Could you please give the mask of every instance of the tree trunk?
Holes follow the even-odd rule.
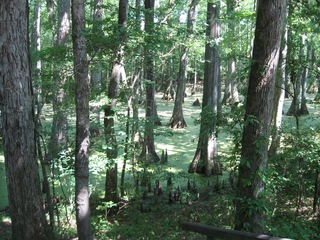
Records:
[[[302,79],[303,72],[303,68],[301,63],[303,62],[303,54],[304,56],[303,49],[303,45],[304,44],[300,43],[300,48],[299,59],[296,59],[292,56],[290,56],[290,76],[291,82],[293,86],[293,98],[289,109],[286,114],[288,116],[294,116],[298,119],[301,101]]]
[[[132,155],[132,162],[135,166],[138,160],[138,155],[141,151],[142,140],[141,133],[139,129],[139,97],[140,99],[139,83],[141,75],[141,71],[142,71],[140,67],[137,67],[136,73],[135,73],[132,85],[132,119],[131,140],[132,144],[134,147],[134,151]]]
[[[36,141],[37,151],[41,166],[43,179],[42,184],[42,188],[46,195],[46,201],[47,205],[46,209],[48,210],[50,222],[49,223],[51,228],[53,229],[55,225],[54,212],[53,205],[47,171],[47,154],[43,155],[42,151],[41,140],[41,135],[39,134],[41,130],[41,117],[43,104],[42,93],[41,65],[41,61],[38,55],[41,49],[41,37],[40,39],[41,31],[41,5],[39,0],[34,2],[34,9],[33,30],[32,35],[31,50],[34,55],[32,64],[33,68],[33,81],[35,84],[34,90],[36,95],[35,97],[36,115],[35,119],[36,129]]]
[[[201,124],[197,149],[193,160],[189,168],[189,172],[192,173],[196,172],[203,173],[208,177],[214,173],[221,173],[220,165],[217,161],[218,155],[218,151],[216,135],[216,131],[218,103],[218,93],[220,61],[219,56],[219,49],[218,45],[212,45],[212,40],[219,38],[221,29],[218,22],[220,9],[220,1],[216,1],[215,3],[209,2],[207,5],[207,26],[206,35],[208,39],[205,50],[205,61],[203,93],[201,120]],[[201,159],[202,163],[198,164]]]
[[[285,73],[286,77],[285,82],[285,99],[287,99],[293,97],[293,94],[290,93],[291,90],[290,89],[291,85],[290,82],[292,78],[292,76],[291,76],[293,72],[292,70],[292,66],[294,61],[293,54],[293,44],[294,46],[292,28],[288,27],[287,32],[287,42],[286,40],[287,50],[286,64]],[[287,12],[287,19],[290,19],[292,15],[294,10],[292,5],[291,0],[287,0],[288,9]]]
[[[108,161],[108,165],[106,173],[105,192],[105,200],[107,201],[111,201],[115,203],[117,203],[119,199],[118,198],[117,190],[118,184],[117,185],[118,179],[117,160],[118,150],[115,132],[114,129],[114,120],[115,114],[114,109],[115,108],[110,105],[106,105],[108,106],[105,106],[105,117],[104,121],[105,131],[105,135],[106,143],[108,147],[107,152]]]
[[[141,134],[139,128],[139,102],[141,94],[140,87],[140,80],[142,73],[142,69],[143,63],[142,58],[136,58],[135,64],[136,70],[135,68],[133,79],[131,91],[132,90],[131,96],[132,94],[132,119],[131,138],[131,142],[134,147],[134,150],[132,156],[132,162],[134,166],[137,163],[139,154],[141,153],[141,145],[142,141]],[[141,31],[140,4],[140,0],[136,0],[135,3],[135,28],[137,32]]]
[[[54,239],[53,233],[48,226],[44,211],[40,184],[39,171],[36,158],[36,146],[34,112],[29,45],[28,30],[28,2],[24,0],[2,0],[0,4],[1,37],[0,46],[0,96],[4,152],[6,173],[10,213],[12,224],[12,239],[17,240],[24,239],[28,240],[39,239]]]
[[[308,83],[307,93],[312,94],[317,94],[319,89],[317,85],[317,72],[313,73],[313,71],[311,71],[309,76],[308,76],[310,79],[309,85]],[[310,64],[310,69],[316,69],[317,66],[316,65],[317,61],[316,50],[313,39],[312,41],[311,39],[311,44],[310,42],[311,48],[310,52],[311,56],[310,55],[311,59]]]
[[[68,145],[68,131],[67,106],[68,102],[66,98],[65,86],[67,79],[63,66],[55,66],[54,73],[54,91],[53,103],[53,120],[52,125],[49,152],[50,161],[58,158],[61,151],[67,149]],[[55,47],[66,47],[67,41],[69,37],[70,25],[70,0],[58,0],[58,31],[57,38],[55,41]],[[62,60],[65,57],[60,56]]]
[[[182,48],[180,59],[180,64],[178,76],[177,81],[177,89],[175,98],[175,102],[172,116],[168,124],[172,128],[185,128],[187,125],[184,119],[183,113],[183,109],[182,105],[184,101],[187,70],[188,60],[189,47],[188,45],[191,40],[192,42],[196,18],[196,8],[200,0],[192,0],[188,11],[187,24],[186,44]]]
[[[56,9],[56,2],[53,0],[46,0],[46,6],[48,14],[48,18],[52,31],[52,43],[54,43],[56,34],[56,15],[55,17],[56,12],[55,7]]]
[[[243,132],[242,143],[241,159],[239,167],[239,176],[238,180],[236,204],[235,225],[235,230],[243,230],[260,233],[264,232],[264,206],[263,195],[265,183],[263,179],[265,169],[267,165],[268,155],[268,141],[270,133],[270,126],[276,75],[279,57],[281,37],[283,22],[285,17],[286,1],[280,0],[268,0],[266,1],[258,1],[257,10],[256,26],[252,61],[250,74],[246,107],[246,112]]]
[[[105,127],[106,141],[110,148],[107,152],[107,156],[111,163],[106,173],[106,180],[105,199],[108,201],[118,202],[117,185],[117,161],[118,149],[116,137],[114,129],[114,122],[116,103],[118,96],[120,81],[126,82],[125,72],[124,65],[124,46],[126,39],[127,18],[128,12],[128,0],[120,0],[119,3],[118,22],[118,26],[119,42],[115,49],[114,56],[114,60],[112,72],[112,76],[110,82],[108,90],[108,97],[111,101],[109,105],[105,107],[105,122],[104,120]]]
[[[156,162],[160,160],[155,150],[154,139],[154,123],[156,118],[155,103],[154,104],[155,96],[155,85],[154,74],[153,57],[153,53],[151,44],[153,35],[154,27],[154,0],[145,0],[144,2],[146,11],[145,16],[145,30],[148,35],[145,40],[146,41],[145,54],[145,79],[147,79],[146,86],[146,117],[144,139],[144,146],[141,155],[142,159],[147,162]]]
[[[315,179],[314,190],[313,207],[313,213],[317,213],[318,209],[318,201],[320,193],[320,172],[319,168],[317,168],[315,174]]]
[[[276,77],[275,90],[274,97],[272,118],[273,130],[271,131],[272,139],[268,153],[269,156],[273,156],[276,155],[280,146],[281,130],[282,121],[283,109],[285,94],[285,84],[287,77],[286,73],[287,57],[287,51],[288,47],[287,45],[288,29],[284,28],[282,37],[279,61],[279,66]]]
[[[307,108],[307,101],[306,97],[307,85],[307,80],[309,73],[309,68],[311,51],[311,47],[310,43],[306,42],[307,47],[306,56],[306,61],[305,61],[307,65],[303,67],[303,72],[301,78],[301,105],[299,111],[299,116],[304,115],[308,115],[309,113],[308,109]]]
[[[91,71],[91,82],[90,80],[91,86],[91,96],[95,97],[99,94],[101,89],[102,69],[102,65],[100,60],[97,61],[93,63],[92,62]],[[93,22],[92,31],[96,38],[100,38],[103,37],[103,34],[101,22],[103,18],[103,15],[102,0],[94,0],[94,5]],[[94,115],[95,115],[94,125],[92,126],[91,124],[91,132],[94,132],[100,134],[100,107],[98,106],[94,106],[92,110]],[[100,49],[94,49],[94,51],[93,55],[96,55],[99,50]],[[94,45],[93,48],[95,48]]]
[[[194,54],[194,75],[193,80],[194,78],[193,85],[191,91],[191,95],[194,95],[197,91],[197,83],[198,79],[197,72],[198,74],[197,69],[197,56],[198,55]]]
[[[184,101],[185,91],[186,76],[187,62],[189,47],[184,46],[182,49],[182,53],[180,57],[180,65],[177,82],[177,89],[175,98],[175,102],[173,112],[173,114],[168,124],[171,128],[185,128],[187,125],[184,119],[183,112],[183,108],[182,106]]]
[[[317,87],[317,92],[315,96],[314,101],[320,101],[320,73],[319,71],[315,73],[315,76],[316,80],[315,80]],[[319,70],[320,66],[320,62],[319,64],[318,61],[315,61],[315,67],[313,68],[317,69],[318,68]]]
[[[235,51],[233,48],[227,55],[227,75],[225,81],[224,98],[223,96],[222,104],[226,104],[227,105],[232,104],[236,102],[239,102],[239,98],[236,74],[236,64]],[[228,0],[227,3],[227,15],[229,16],[228,27],[228,32],[229,42],[232,43],[236,41],[235,34],[235,22],[234,24],[235,19],[234,16],[235,12],[236,0]]]
[[[89,155],[90,135],[89,122],[90,124],[89,115],[89,100],[90,90],[89,86],[90,84],[88,76],[88,65],[86,43],[84,34],[85,26],[85,11],[84,0],[72,0],[72,33],[73,43],[74,65],[74,74],[76,82],[76,142],[75,165],[75,190],[76,216],[78,236],[79,240],[88,240],[93,239],[90,222],[89,193]]]
[[[41,115],[43,103],[42,98],[42,90],[41,69],[41,61],[39,56],[38,56],[41,49],[41,41],[40,37],[41,33],[41,7],[40,0],[36,0],[34,4],[34,9],[33,30],[32,32],[31,51],[36,54],[33,58],[32,67],[33,65],[33,80],[35,84],[34,88],[36,96],[36,103],[35,101],[36,109],[36,115],[39,116]]]
[[[165,65],[167,65],[166,69],[166,73],[165,75],[167,80],[166,80],[164,92],[162,99],[165,100],[174,100],[175,98],[175,93],[173,89],[173,81],[172,74],[173,62],[172,58],[167,60]]]

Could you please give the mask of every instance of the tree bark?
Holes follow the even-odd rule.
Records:
[[[200,0],[192,0],[188,11],[187,24],[187,31],[185,44],[182,47],[182,51],[181,51],[179,71],[177,81],[177,89],[175,98],[175,102],[172,116],[168,124],[172,128],[185,128],[187,125],[184,119],[183,112],[183,107],[182,107],[184,100],[185,93],[185,89],[187,74],[188,56],[190,47],[189,46],[190,41],[192,41],[196,18],[196,8]]]
[[[309,113],[307,106],[306,91],[307,93],[307,79],[309,75],[309,71],[310,67],[309,67],[311,51],[311,47],[310,43],[306,41],[307,48],[306,53],[306,64],[303,68],[303,70],[301,78],[301,103],[299,111],[299,115],[308,115]]]
[[[33,51],[37,57],[33,57],[33,63],[32,61],[33,71],[33,77],[35,85],[34,90],[35,88],[36,102],[35,101],[36,108],[36,115],[40,116],[42,109],[43,104],[42,97],[42,90],[41,69],[41,62],[40,57],[38,57],[38,53],[40,52],[41,48],[41,37],[40,39],[41,31],[41,7],[40,0],[36,0],[34,4],[34,10],[33,27],[32,31],[31,48],[31,54]]]
[[[225,85],[224,94],[223,98],[222,103],[227,105],[232,104],[236,102],[239,102],[238,85],[236,75],[236,65],[235,50],[231,49],[229,53],[227,55],[227,75],[225,81]],[[235,22],[234,24],[235,18],[234,19],[235,11],[235,7],[237,3],[236,0],[228,0],[227,3],[227,14],[229,18],[228,25],[228,34],[229,42],[232,43],[236,41],[235,32]]]
[[[132,106],[132,119],[131,138],[131,142],[134,147],[134,150],[132,156],[132,162],[134,166],[137,162],[139,157],[139,154],[141,154],[141,150],[142,140],[141,133],[139,129],[139,102],[141,94],[140,81],[141,76],[142,74],[142,70],[143,62],[142,58],[136,58],[135,63],[135,68],[132,85],[131,89],[132,101],[131,100]],[[141,22],[140,13],[141,7],[140,0],[136,0],[135,3],[135,29],[137,32],[141,32]],[[142,52],[142,50],[141,49],[137,50]]]
[[[216,1],[215,3],[209,2],[207,5],[207,28],[206,35],[208,39],[205,50],[205,61],[203,93],[201,120],[200,130],[198,144],[194,158],[189,168],[189,172],[192,173],[196,172],[203,173],[207,176],[217,173],[220,174],[221,172],[220,166],[218,162],[218,151],[216,131],[218,104],[218,93],[220,72],[219,45],[212,45],[212,40],[219,38],[221,29],[218,22],[220,10],[221,1]],[[201,159],[202,163],[198,164]]]
[[[146,117],[144,137],[144,144],[143,149],[141,154],[141,158],[146,162],[158,162],[160,159],[155,150],[154,137],[154,124],[156,119],[155,100],[155,89],[154,70],[153,61],[152,40],[154,28],[154,0],[145,0],[144,3],[146,12],[145,13],[145,30],[147,34],[146,40],[145,53],[145,79],[147,79],[146,84]]]
[[[118,202],[117,185],[117,159],[118,152],[117,154],[118,149],[116,137],[114,127],[115,126],[114,122],[116,103],[118,97],[120,81],[126,82],[125,72],[124,65],[124,50],[126,38],[127,19],[128,11],[128,0],[119,0],[118,24],[117,35],[119,34],[119,42],[115,48],[113,65],[112,74],[108,90],[108,97],[111,101],[108,106],[105,107],[105,122],[104,120],[106,141],[110,148],[107,152],[107,156],[111,163],[106,173],[106,178],[105,199],[108,201]]]
[[[65,88],[67,77],[63,68],[63,66],[55,66],[54,73],[54,89],[53,94],[54,94],[52,103],[53,107],[53,119],[52,123],[50,143],[49,152],[49,156],[50,160],[53,160],[59,158],[59,153],[64,150],[68,148],[68,122],[67,105],[68,103]],[[58,15],[57,38],[54,43],[55,47],[60,48],[66,47],[67,42],[69,38],[70,26],[70,0],[58,0]],[[65,58],[59,55],[59,59],[63,59]]]
[[[187,127],[187,125],[184,118],[183,112],[183,108],[182,106],[184,101],[185,91],[186,77],[187,61],[188,57],[189,47],[183,45],[182,49],[182,53],[180,57],[180,63],[178,76],[177,83],[177,89],[175,98],[175,102],[173,112],[173,114],[168,124],[169,127],[174,128],[183,128]]]
[[[102,65],[100,59],[96,59],[98,60],[94,62],[91,65],[91,82],[90,80],[91,88],[91,97],[95,97],[100,93],[101,89],[102,69]],[[92,31],[95,37],[98,38],[104,37],[103,36],[102,26],[101,22],[103,18],[103,10],[102,6],[103,2],[102,0],[94,0],[94,7],[93,20]],[[94,132],[100,134],[100,106],[94,106],[92,110],[95,117],[94,123],[91,127],[91,132]],[[99,49],[95,49],[94,45],[93,47],[93,51],[94,51],[93,55],[96,55],[98,53]]]
[[[287,80],[286,70],[287,60],[287,51],[288,47],[287,43],[288,35],[288,31],[285,26],[282,33],[281,50],[279,60],[279,66],[278,71],[276,77],[275,89],[273,107],[272,120],[273,128],[271,133],[272,137],[271,143],[268,152],[268,156],[272,156],[276,155],[280,146],[281,134],[282,118],[283,112],[283,108],[285,96],[285,84]],[[284,24],[286,25],[286,20]],[[287,10],[286,15],[287,17]],[[288,4],[288,0],[287,1]]]
[[[285,16],[286,1],[280,0],[262,0],[258,1],[257,10],[256,27],[253,52],[246,107],[246,111],[242,141],[242,145],[241,158],[239,166],[239,176],[238,180],[236,204],[235,225],[235,230],[243,230],[260,233],[264,232],[264,206],[263,195],[265,182],[263,181],[268,158],[268,141],[270,133],[270,125],[275,84],[275,78],[277,70],[279,57],[282,27]]]
[[[304,44],[301,42],[305,41],[301,38],[299,55],[299,59],[295,59],[293,55],[291,53],[290,60],[290,76],[291,82],[293,86],[293,98],[289,109],[286,114],[288,116],[295,116],[297,120],[300,113],[300,107],[302,103],[301,98],[302,100],[303,96],[302,90],[305,90],[302,83],[303,77],[304,68],[302,65],[303,60],[304,56]],[[292,44],[291,46],[288,47],[292,47]],[[290,54],[292,51],[291,49]]]
[[[84,34],[85,26],[85,11],[84,0],[72,0],[72,35],[73,43],[74,65],[74,74],[76,82],[76,141],[75,164],[75,192],[76,211],[77,231],[79,240],[88,240],[93,239],[90,222],[89,191],[89,147],[90,143],[89,114],[89,97],[90,93],[88,73],[88,65],[86,43]]]
[[[16,240],[24,239],[28,240],[39,239],[54,239],[53,233],[48,225],[43,207],[42,196],[40,185],[39,171],[36,158],[36,148],[35,127],[33,94],[31,74],[31,64],[29,48],[28,27],[28,2],[24,0],[4,0],[0,2],[0,18],[1,26],[0,49],[0,96],[4,151],[7,183],[10,212],[12,224],[12,239]]]

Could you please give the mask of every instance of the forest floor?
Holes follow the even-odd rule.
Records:
[[[234,187],[229,180],[230,172],[228,168],[229,161],[233,148],[233,137],[230,133],[223,130],[219,132],[218,139],[219,157],[225,170],[222,176],[212,176],[208,178],[198,174],[188,174],[187,169],[194,156],[200,126],[194,123],[201,111],[201,106],[192,106],[193,101],[198,97],[201,102],[201,95],[188,96],[185,100],[184,107],[184,117],[188,126],[184,129],[171,129],[165,126],[171,118],[174,102],[162,100],[162,94],[158,92],[157,97],[158,114],[163,124],[155,129],[155,141],[157,152],[160,157],[163,150],[168,152],[168,163],[164,165],[157,165],[147,169],[152,174],[151,189],[143,188],[136,190],[132,188],[132,176],[130,166],[127,166],[126,193],[128,197],[123,199],[115,214],[101,207],[101,192],[103,192],[104,178],[103,172],[99,171],[92,173],[91,187],[96,193],[91,195],[92,215],[92,224],[96,239],[203,239],[204,237],[193,233],[182,231],[179,224],[184,221],[198,222],[231,230],[234,224]],[[268,218],[267,229],[275,235],[279,235],[284,237],[295,236],[299,239],[309,239],[302,236],[311,236],[314,229],[308,225],[315,225],[316,221],[311,214],[312,196],[305,197],[301,214],[297,215],[295,211],[295,196],[283,196],[279,193],[278,202],[272,202],[272,218]],[[3,155],[0,159],[0,210],[4,210],[8,204],[7,198]],[[319,124],[319,105],[311,103],[307,105],[311,115],[300,118],[301,126],[315,125]],[[10,239],[10,220],[4,211],[0,212],[0,239]],[[65,239],[71,239],[75,234],[75,222],[69,217],[58,234]],[[287,128],[293,128],[295,124],[295,118],[283,115],[283,121]],[[154,188],[156,179],[160,181],[162,188],[162,194],[154,194]],[[170,191],[173,195],[179,193],[179,200],[169,200]],[[288,108],[292,100],[288,99],[285,104],[284,113]],[[45,118],[49,126],[51,121],[50,111]],[[166,185],[169,176],[172,180],[172,185]],[[70,215],[74,214],[74,209],[68,209]],[[118,168],[120,173],[122,166],[121,160]],[[291,231],[298,231],[295,235]]]

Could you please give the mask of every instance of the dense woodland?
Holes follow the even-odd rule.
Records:
[[[202,223],[221,228],[295,239],[320,239],[320,124],[319,117],[320,91],[319,31],[320,0],[170,0],[166,1],[144,0],[0,0],[0,90],[1,130],[0,183],[0,239],[202,239],[206,237],[182,230],[180,224],[185,221]]]

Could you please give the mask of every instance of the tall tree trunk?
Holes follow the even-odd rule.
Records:
[[[84,34],[85,28],[85,11],[84,0],[72,0],[72,35],[73,43],[74,65],[74,73],[76,84],[76,141],[75,164],[75,190],[76,216],[78,236],[79,240],[88,240],[93,239],[90,222],[89,191],[89,147],[90,143],[89,98],[90,93],[88,71],[88,66],[86,42]]]
[[[119,0],[118,25],[118,31],[117,35],[119,35],[119,42],[115,48],[114,59],[113,65],[112,74],[108,91],[108,97],[111,102],[105,108],[105,127],[106,141],[110,148],[107,152],[108,159],[112,162],[111,163],[106,173],[105,199],[109,201],[118,202],[117,185],[117,172],[117,153],[118,149],[114,126],[115,109],[118,96],[120,81],[126,82],[126,78],[124,66],[124,49],[126,38],[127,19],[128,11],[128,0]]]
[[[41,69],[41,61],[37,53],[39,53],[41,49],[41,41],[40,37],[41,33],[41,7],[40,0],[36,0],[34,4],[34,12],[33,27],[31,43],[31,51],[38,57],[34,57],[31,59],[34,59],[32,63],[33,69],[33,77],[35,85],[34,88],[36,96],[36,113],[38,116],[41,114],[43,102],[42,99],[42,90]]]
[[[293,98],[290,106],[286,114],[288,116],[295,116],[297,120],[298,119],[301,101],[302,93],[302,84],[303,68],[301,63],[303,62],[304,54],[303,46],[302,42],[300,42],[300,48],[299,59],[296,59],[292,56],[290,56],[290,79],[293,86]],[[303,41],[302,37],[301,41]]]
[[[145,10],[145,30],[147,34],[146,40],[145,55],[145,79],[147,79],[146,86],[146,117],[144,139],[144,144],[143,149],[141,154],[141,158],[148,162],[156,162],[160,160],[155,150],[154,137],[154,123],[156,119],[155,100],[155,87],[153,59],[152,42],[154,27],[154,0],[144,0]]]
[[[239,101],[238,87],[236,75],[236,64],[235,51],[233,48],[227,55],[227,76],[225,80],[225,85],[224,94],[223,98],[222,103],[227,105],[232,104]],[[228,0],[227,3],[227,15],[229,16],[228,27],[228,34],[229,42],[232,43],[236,41],[235,34],[235,22],[234,24],[235,18],[234,19],[235,11],[235,7],[238,1],[234,0]]]
[[[41,131],[41,117],[43,104],[42,93],[41,65],[41,61],[38,55],[41,49],[41,37],[40,39],[41,31],[41,5],[39,0],[34,2],[34,14],[31,44],[31,56],[32,54],[36,55],[32,57],[33,61],[32,63],[33,69],[33,81],[35,84],[34,90],[36,94],[35,99],[36,112],[35,116],[36,132],[39,134],[36,134],[36,143],[37,151],[41,166],[43,179],[42,184],[42,188],[46,195],[47,209],[49,213],[50,222],[49,223],[51,228],[53,229],[55,224],[52,198],[51,195],[49,181],[47,171],[47,160],[43,154],[42,151],[40,131]]]
[[[188,12],[187,21],[187,31],[185,44],[182,47],[180,59],[180,63],[178,76],[177,81],[177,89],[175,98],[175,102],[172,116],[168,124],[172,128],[183,128],[187,126],[187,125],[184,119],[183,112],[183,108],[182,106],[184,101],[187,72],[188,56],[190,47],[189,46],[190,41],[192,41],[196,20],[196,10],[199,0],[191,0]]]
[[[307,45],[306,55],[305,66],[303,66],[303,70],[301,78],[301,105],[299,111],[299,115],[308,115],[309,113],[308,109],[307,108],[307,101],[306,97],[307,87],[307,80],[309,75],[309,71],[310,67],[309,67],[311,51],[311,45],[307,40],[304,45]]]
[[[53,34],[52,35],[52,43],[54,42],[55,36],[55,26],[56,28],[55,19],[56,21],[55,12],[56,12],[55,9],[55,4],[56,4],[54,0],[46,0],[46,5],[48,13],[49,17],[48,15],[50,26],[51,24]]]
[[[54,86],[53,109],[53,120],[52,124],[50,144],[49,151],[50,160],[56,159],[61,151],[67,149],[68,145],[68,135],[67,102],[66,95],[65,86],[67,79],[65,72],[62,66],[59,66],[54,68]],[[70,26],[70,0],[58,0],[58,17],[57,38],[54,45],[61,48],[66,47],[66,44],[69,38]],[[65,59],[62,56],[61,59]]]
[[[167,70],[166,79],[167,79],[165,84],[164,93],[162,99],[165,100],[170,101],[168,100],[173,100],[175,99],[174,94],[175,94],[173,88],[173,83],[171,73],[172,75],[172,66],[170,62],[172,62],[172,59],[167,60],[169,61],[168,66],[166,70]],[[193,95],[195,93],[195,89],[194,91]]]
[[[292,28],[291,29],[288,23],[287,38],[286,44],[287,46],[286,62],[285,75],[286,75],[285,82],[285,99],[291,98],[293,96],[290,91],[291,84],[290,83],[290,82],[292,78],[291,74],[295,72],[292,71],[293,59],[293,45],[294,45],[293,41],[293,37]],[[292,15],[294,10],[292,2],[292,0],[287,0],[288,9],[287,12],[287,19],[290,19]]]
[[[219,53],[219,45],[212,45],[212,41],[220,37],[220,24],[218,24],[220,12],[220,1],[216,1],[215,3],[209,2],[207,4],[207,26],[206,35],[208,39],[205,50],[205,61],[203,93],[200,133],[196,152],[193,160],[189,168],[189,172],[192,173],[196,172],[203,173],[207,176],[217,173],[220,175],[221,171],[218,161],[218,151],[216,133],[217,116],[218,106],[218,92],[220,64]],[[198,164],[201,159],[202,163]]]
[[[277,152],[280,146],[281,130],[282,122],[283,108],[285,96],[285,85],[287,77],[286,72],[287,48],[288,50],[287,41],[288,34],[288,30],[285,26],[282,35],[281,48],[280,50],[279,65],[276,77],[275,89],[273,106],[272,119],[273,129],[271,132],[272,138],[268,153],[269,156],[274,156]],[[288,0],[286,0],[288,4]],[[287,17],[287,10],[286,15]],[[285,24],[286,26],[286,21]]]
[[[100,60],[98,58],[98,60],[91,64],[91,80],[90,82],[91,86],[91,96],[95,97],[99,94],[101,89],[102,69],[102,65]],[[101,38],[105,34],[103,34],[101,22],[103,18],[103,7],[102,9],[103,0],[94,0],[94,5],[93,22],[92,31],[96,38]],[[91,132],[100,133],[100,107],[98,106],[94,106],[93,109],[93,113],[95,117],[94,123],[91,127]],[[93,55],[96,55],[98,53],[99,49],[94,49],[94,51]],[[95,46],[92,47],[95,48]]]
[[[106,105],[108,106],[105,106],[105,116],[104,120],[105,132],[106,144],[108,145],[107,154],[108,160],[108,164],[106,172],[105,191],[105,200],[107,201],[111,201],[115,203],[117,203],[119,199],[118,198],[117,190],[118,184],[118,175],[117,160],[118,150],[114,128],[114,119],[115,115],[114,108],[113,109],[110,105]]]
[[[39,239],[54,239],[53,234],[48,225],[43,207],[42,195],[40,185],[39,171],[36,158],[36,147],[34,110],[30,55],[28,30],[29,16],[28,2],[24,0],[4,0],[0,2],[0,20],[1,24],[0,51],[0,97],[5,163],[10,213],[12,224],[12,239],[17,240],[24,239],[28,240]]]
[[[134,151],[132,155],[132,162],[134,166],[137,163],[139,154],[141,153],[141,142],[142,144],[141,134],[139,130],[139,102],[141,94],[140,87],[139,89],[140,84],[140,80],[142,73],[142,69],[143,63],[141,58],[136,58],[135,66],[136,66],[135,72],[133,77],[132,88],[132,94],[131,92],[132,98],[132,119],[131,140],[132,144],[134,147]],[[141,25],[140,10],[141,12],[140,0],[136,0],[135,3],[135,30],[138,32],[142,31],[141,30]],[[141,52],[141,49],[137,50]]]
[[[263,181],[268,158],[268,141],[270,133],[270,126],[273,103],[275,80],[278,64],[283,21],[285,17],[286,1],[280,0],[265,0],[263,1],[258,1],[257,10],[256,27],[253,52],[246,107],[245,122],[243,132],[242,143],[241,160],[239,166],[239,173],[236,202],[235,227],[236,230],[243,230],[260,233],[264,232],[264,199],[263,195],[265,182]]]
[[[175,102],[173,112],[173,114],[168,124],[169,127],[174,128],[183,128],[187,127],[187,125],[184,118],[182,105],[183,105],[185,93],[186,76],[187,70],[187,64],[189,48],[190,47],[184,46],[182,48],[182,53],[180,57],[180,61],[178,77],[177,82],[177,89],[175,97]]]
[[[317,83],[317,93],[314,99],[314,101],[320,101],[320,73],[316,73],[316,75],[317,81],[316,79]],[[319,68],[320,67],[318,63],[317,65],[319,66],[315,66]]]

